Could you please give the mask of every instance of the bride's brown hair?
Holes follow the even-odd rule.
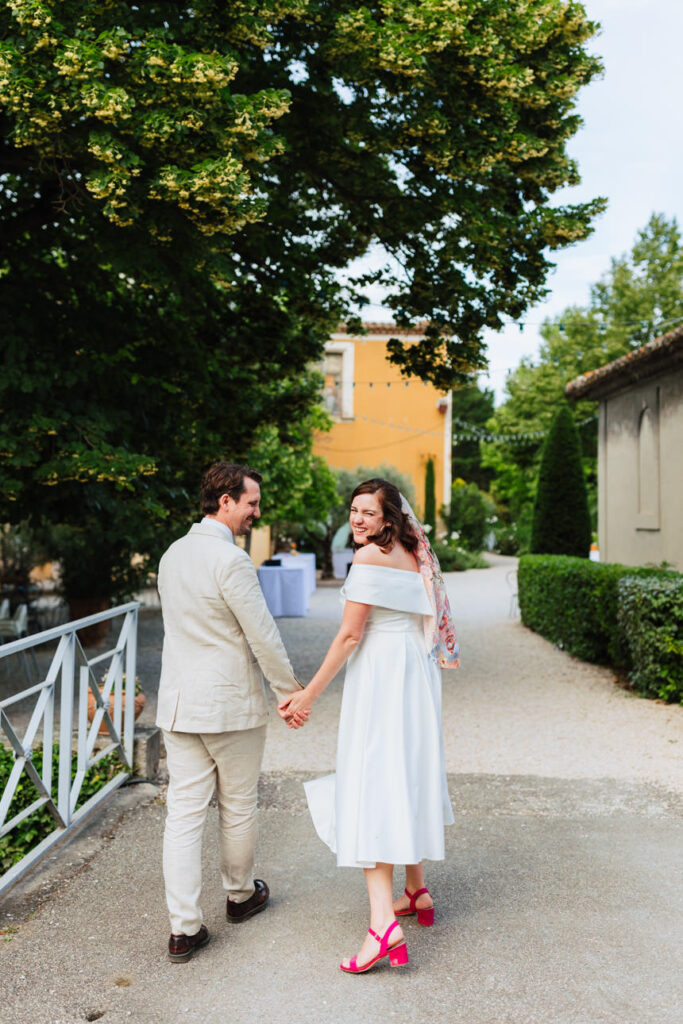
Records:
[[[368,540],[375,543],[384,551],[392,548],[397,540],[408,552],[414,552],[417,548],[418,541],[411,528],[407,514],[402,511],[401,495],[397,488],[390,482],[381,478],[373,478],[359,484],[354,491],[351,498],[351,505],[356,497],[362,494],[377,494],[381,506],[384,524],[381,530],[376,534],[368,536]],[[361,546],[354,542],[353,547],[355,551]]]

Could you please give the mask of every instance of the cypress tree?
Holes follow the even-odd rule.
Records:
[[[531,552],[539,554],[562,554],[588,558],[591,541],[591,526],[582,464],[580,439],[570,408],[564,402],[556,412],[542,450],[532,525]]]
[[[425,504],[424,523],[431,526],[432,537],[434,537],[436,526],[436,504],[434,463],[432,458],[429,458],[426,463],[425,478]]]

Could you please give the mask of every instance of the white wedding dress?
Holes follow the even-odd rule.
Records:
[[[308,804],[318,836],[336,853],[338,866],[374,867],[376,863],[415,864],[424,859],[444,859],[444,826],[454,821],[447,789],[441,721],[441,672],[427,654],[423,623],[431,609],[421,574],[371,565],[353,565],[341,593],[344,599],[372,605],[363,635],[347,664],[339,728],[336,773],[304,783]]]

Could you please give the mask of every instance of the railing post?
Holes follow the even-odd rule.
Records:
[[[136,608],[127,613],[126,650],[125,670],[126,678],[126,696],[123,737],[124,741],[124,750],[129,767],[133,769],[134,759],[134,733],[136,677],[138,608]]]
[[[76,633],[72,631],[68,637],[68,642],[63,658],[61,668],[60,736],[59,750],[58,809],[67,828],[71,820],[71,809],[70,804],[73,719],[75,648]]]
[[[113,673],[113,687],[112,691],[113,703],[113,709],[111,716],[115,732],[119,737],[123,737],[123,725],[124,721],[122,713],[122,707],[124,688],[123,677],[123,659],[122,654],[118,653],[113,656],[109,671]]]
[[[53,755],[55,689],[53,683],[45,711],[43,719],[42,733],[43,737],[43,753],[42,776],[43,782],[48,792],[52,793]]]

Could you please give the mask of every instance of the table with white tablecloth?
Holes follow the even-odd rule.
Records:
[[[306,567],[302,564],[291,567],[287,566],[271,566],[261,565],[257,572],[258,578],[268,607],[273,617],[301,617],[307,615],[309,600],[309,593]]]
[[[348,548],[338,551],[333,551],[333,574],[335,579],[344,579],[348,573],[349,568],[352,563],[354,553],[352,549]]]
[[[298,567],[303,566],[305,570],[308,593],[313,593],[316,588],[316,557],[314,553],[300,552],[295,554],[285,553],[278,553],[274,556],[274,560],[279,560],[282,566],[286,568]]]

